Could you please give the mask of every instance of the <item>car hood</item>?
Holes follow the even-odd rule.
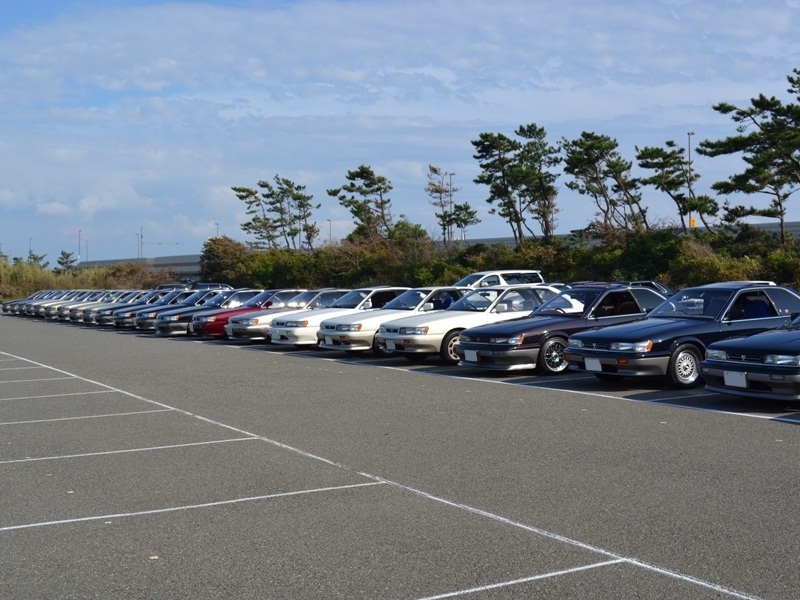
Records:
[[[224,315],[229,317],[263,310],[261,307],[247,307],[241,306],[234,308],[220,308],[208,310],[202,310],[193,315],[197,317],[203,317]]]
[[[416,310],[384,309],[376,309],[374,310],[359,310],[356,314],[350,313],[344,316],[335,317],[331,316],[327,317],[321,320],[328,323],[342,324],[365,323],[373,324],[376,328],[382,323],[393,319],[414,316],[422,313]],[[423,314],[429,314],[433,311],[428,311]]]
[[[340,308],[322,308],[324,309],[304,310],[291,315],[292,320],[307,320],[312,324],[319,323],[324,320],[352,314],[361,314],[370,312],[372,309]],[[378,309],[373,309],[377,311]]]
[[[518,313],[512,312],[500,313],[488,311],[479,312],[456,310],[443,310],[420,314],[410,317],[382,321],[381,326],[387,325],[393,328],[402,327],[416,327],[425,326],[429,327],[429,333],[442,332],[455,328],[468,328],[499,321],[505,321],[519,317]]]
[[[581,340],[604,341],[626,341],[657,340],[671,335],[678,332],[682,335],[691,335],[697,332],[704,332],[719,329],[720,323],[714,320],[688,319],[645,318],[633,322],[609,326],[582,332],[575,336]]]
[[[781,353],[790,354],[800,354],[800,326],[789,327],[765,331],[751,336],[727,339],[713,344],[713,348],[720,348],[730,352],[740,352],[748,354],[777,354]]]
[[[469,328],[469,333],[474,335],[503,337],[532,332],[570,329],[576,326],[584,326],[588,321],[581,317],[544,315],[540,316],[526,316],[496,323],[492,323]]]

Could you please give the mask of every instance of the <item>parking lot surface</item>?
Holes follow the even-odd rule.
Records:
[[[0,598],[688,598],[797,598],[800,587],[800,525],[796,517],[800,472],[800,406],[723,397],[698,388],[683,393],[664,388],[660,381],[605,383],[574,373],[548,378],[529,373],[498,375],[445,366],[434,359],[415,365],[401,358],[199,341],[3,316],[0,329]]]

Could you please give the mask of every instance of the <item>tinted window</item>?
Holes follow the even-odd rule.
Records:
[[[642,308],[648,312],[652,310],[663,302],[663,297],[647,288],[633,288],[631,291]]]
[[[772,301],[778,314],[782,316],[789,315],[793,317],[800,315],[800,298],[789,290],[781,288],[766,289],[765,292]]]

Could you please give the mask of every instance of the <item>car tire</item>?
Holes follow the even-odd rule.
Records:
[[[451,331],[443,338],[439,355],[443,363],[449,365],[457,365],[461,358],[454,352],[454,347],[460,333],[460,331]]]
[[[539,370],[544,374],[549,375],[555,375],[566,371],[569,362],[564,358],[563,353],[567,345],[565,339],[560,337],[553,337],[548,339],[542,344],[539,352],[538,361]]]
[[[392,351],[382,348],[378,342],[377,337],[377,333],[373,339],[372,351],[374,355],[380,357],[392,355]]]
[[[700,353],[695,345],[689,344],[683,344],[676,349],[671,355],[668,368],[667,378],[671,386],[680,389],[684,389],[693,387],[699,383],[700,378],[698,365],[700,360]]]

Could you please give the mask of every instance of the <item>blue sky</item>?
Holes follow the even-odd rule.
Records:
[[[347,171],[366,163],[393,183],[392,208],[437,236],[434,212],[424,191],[430,163],[452,173],[457,200],[476,207],[482,222],[467,231],[469,238],[510,236],[508,225],[488,212],[485,188],[472,183],[479,170],[471,141],[486,131],[511,135],[519,125],[533,123],[545,128],[552,143],[590,131],[616,138],[622,156],[633,161],[636,147],[686,143],[691,130],[693,144],[734,134],[733,122],[710,108],[721,100],[742,106],[761,92],[788,100],[786,78],[800,62],[800,0],[725,1],[721,0],[567,0],[558,3],[541,0],[360,0],[163,2],[155,0],[32,1],[4,6],[0,23],[0,250],[11,256],[27,256],[29,248],[53,264],[64,249],[90,259],[137,257],[140,230],[145,257],[199,253],[204,241],[218,232],[243,241],[244,206],[229,189],[282,175],[304,186],[322,207],[314,214],[324,237],[342,238],[351,228],[349,215],[325,190],[343,185]],[[586,226],[594,206],[567,189],[560,178],[558,233]],[[736,158],[707,158],[692,154],[701,193],[739,168]],[[654,192],[646,193],[651,220],[675,221],[672,202]],[[790,207],[789,219],[800,220],[800,208]],[[739,204],[758,199],[732,198]]]

